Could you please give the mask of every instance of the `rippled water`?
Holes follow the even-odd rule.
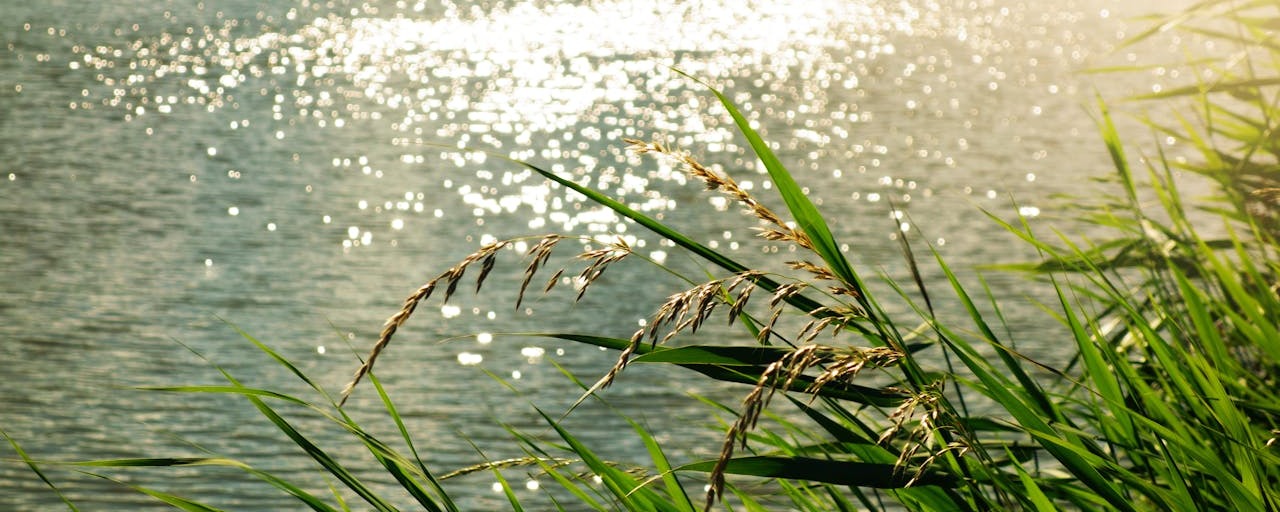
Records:
[[[645,255],[687,266],[683,257],[631,225],[499,157],[526,159],[601,188],[748,262],[790,249],[757,242],[734,207],[702,192],[668,165],[626,155],[621,138],[665,137],[777,204],[726,115],[700,85],[669,70],[671,65],[720,86],[741,106],[824,210],[861,269],[901,271],[893,238],[909,220],[956,265],[1023,258],[977,208],[1003,216],[1053,217],[1052,194],[1079,191],[1108,168],[1086,109],[1093,86],[1073,72],[1106,52],[1128,30],[1121,11],[1103,0],[887,2],[856,0],[650,2],[646,1],[175,1],[27,2],[0,0],[0,388],[0,425],[39,459],[198,455],[188,442],[291,475],[322,495],[327,484],[247,403],[227,398],[138,392],[136,386],[220,382],[220,376],[184,344],[251,385],[313,395],[236,332],[238,327],[280,351],[329,390],[339,389],[355,366],[348,343],[362,355],[405,295],[488,240],[562,230],[591,236],[620,233]],[[575,307],[566,291],[513,309],[520,255],[511,252],[477,299],[465,293],[449,307],[424,305],[378,367],[435,467],[452,468],[479,460],[467,438],[493,458],[517,455],[495,417],[540,433],[532,403],[558,412],[575,396],[550,359],[590,380],[612,363],[609,353],[502,333],[558,329],[628,336],[679,283],[638,262],[616,267]],[[685,374],[637,367],[608,393],[673,443],[675,459],[711,455],[718,444],[703,410],[684,398],[686,390],[731,396]],[[114,473],[237,509],[276,510],[297,505],[236,472]],[[88,510],[133,510],[158,504],[112,483],[56,469],[50,475]],[[645,451],[611,412],[587,406],[568,425],[607,454],[643,461]],[[22,465],[1,461],[0,510],[40,510],[58,502]],[[487,476],[477,475],[451,485],[471,509],[498,506]],[[378,408],[370,389],[360,388],[351,409],[373,422]],[[320,444],[335,444],[339,433],[316,422]],[[1014,326],[1033,333],[1037,322],[1014,312]],[[515,383],[519,395],[492,381],[481,368]],[[1006,290],[1021,289],[1015,278],[994,276]],[[357,461],[357,447],[340,453]]]

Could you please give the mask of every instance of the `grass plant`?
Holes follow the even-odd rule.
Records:
[[[965,285],[933,247],[913,247],[910,237],[899,237],[912,279],[899,282],[879,275],[890,293],[873,293],[802,188],[729,99],[708,85],[764,167],[787,210],[775,213],[725,173],[711,170],[665,140],[628,141],[633,152],[671,160],[714,192],[738,202],[761,237],[798,248],[779,271],[752,268],[615,199],[529,162],[512,161],[650,230],[708,265],[707,276],[683,275],[690,287],[673,292],[642,328],[626,339],[576,332],[542,333],[538,336],[618,351],[617,363],[590,385],[565,372],[584,400],[608,401],[606,389],[633,364],[668,365],[743,386],[740,404],[704,400],[709,415],[724,415],[724,435],[718,458],[673,462],[666,447],[639,422],[628,419],[650,460],[611,462],[561,424],[568,411],[538,411],[551,437],[508,429],[524,457],[482,463],[446,476],[492,473],[514,511],[526,509],[502,472],[513,469],[544,473],[562,490],[551,506],[561,510],[630,510],[769,509],[780,499],[791,510],[1226,510],[1280,510],[1280,405],[1275,371],[1280,367],[1280,262],[1272,219],[1254,203],[1277,198],[1277,76],[1259,71],[1280,69],[1273,26],[1252,9],[1275,9],[1268,2],[1209,2],[1157,24],[1252,45],[1209,81],[1155,96],[1193,98],[1201,122],[1182,116],[1172,125],[1149,121],[1153,130],[1195,142],[1201,163],[1175,163],[1158,148],[1135,164],[1103,103],[1097,122],[1122,195],[1089,219],[1119,234],[1098,243],[991,218],[1041,253],[1044,261],[1018,267],[1042,275],[1057,301],[1044,307],[1062,328],[1033,336],[1072,344],[1075,358],[1062,368],[1040,363],[1004,324],[1000,298],[989,287]],[[419,305],[435,296],[446,302],[473,276],[476,293],[514,240],[488,244],[418,288],[390,318],[349,384],[336,399],[283,357],[243,332],[246,339],[316,392],[313,400],[245,386],[224,370],[226,385],[155,388],[151,391],[240,395],[315,462],[341,490],[324,497],[238,461],[217,457],[120,459],[69,463],[91,474],[103,467],[216,465],[240,468],[313,510],[348,510],[344,496],[357,496],[365,509],[394,510],[398,508],[286,419],[280,404],[327,419],[351,436],[418,507],[436,512],[459,509],[415,449],[415,438],[372,370]],[[517,305],[550,272],[545,291],[576,271],[576,300],[591,300],[587,289],[613,264],[656,265],[622,241],[588,243],[557,268],[554,251],[569,237],[555,233],[538,238],[525,255]],[[1174,179],[1184,169],[1214,178],[1225,200],[1211,209],[1215,238],[1204,237]],[[394,444],[374,436],[344,412],[341,404],[367,379],[399,434]],[[712,343],[699,337],[699,327],[718,318],[738,327],[740,336]],[[183,510],[212,510],[209,506],[159,490],[135,488]],[[57,492],[36,461],[11,440],[23,460]],[[945,305],[964,317],[942,321],[935,310]],[[1206,15],[1235,33],[1196,25]],[[934,266],[945,279],[926,283],[925,265]],[[763,496],[746,485],[763,480],[773,483]],[[689,494],[706,482],[704,497]]]

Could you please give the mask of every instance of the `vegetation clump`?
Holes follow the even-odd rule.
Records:
[[[1014,267],[1041,276],[1058,300],[1048,308],[1074,349],[1070,364],[1054,368],[1017,349],[1005,326],[999,299],[989,288],[967,286],[935,251],[917,252],[906,236],[898,238],[912,278],[903,282],[883,278],[891,294],[873,293],[848,259],[816,206],[731,101],[709,85],[767,171],[787,210],[775,213],[726,174],[712,170],[664,141],[628,141],[633,152],[671,159],[708,188],[738,201],[763,239],[794,244],[802,256],[782,262],[789,273],[749,267],[608,196],[527,162],[515,162],[647,228],[715,269],[708,277],[683,276],[691,285],[657,306],[655,315],[628,340],[589,333],[547,333],[542,336],[617,350],[618,361],[578,399],[608,399],[601,391],[631,364],[679,365],[715,380],[745,384],[739,406],[708,405],[731,414],[718,458],[673,465],[651,433],[631,422],[652,457],[640,475],[600,456],[551,415],[542,414],[557,440],[515,434],[527,457],[488,462],[446,476],[491,471],[516,511],[524,508],[502,473],[515,468],[548,474],[578,504],[561,508],[691,511],[719,504],[759,511],[782,497],[793,510],[907,509],[912,510],[1280,510],[1280,388],[1275,380],[1280,364],[1280,272],[1275,215],[1279,187],[1280,53],[1268,2],[1209,2],[1159,22],[1156,28],[1227,39],[1242,49],[1227,59],[1187,63],[1201,81],[1144,99],[1191,99],[1190,111],[1174,111],[1174,123],[1145,119],[1155,131],[1191,143],[1201,157],[1194,164],[1168,159],[1159,147],[1135,164],[1102,103],[1098,125],[1121,194],[1089,209],[1087,219],[1117,234],[1101,243],[1036,234],[1027,223],[1003,225],[1043,255],[1043,261]],[[423,509],[457,510],[432,470],[422,463],[410,433],[371,368],[419,305],[441,289],[447,302],[471,270],[478,293],[510,239],[486,245],[417,289],[390,318],[351,382],[336,400],[286,360],[255,340],[262,350],[315,389],[323,404],[242,385],[227,373],[227,386],[172,387],[166,391],[228,393],[243,396],[347,489],[378,511],[396,508],[286,420],[271,403],[284,402],[308,408],[346,429]],[[377,391],[406,448],[396,449],[359,426],[340,406],[366,378]],[[82,466],[170,466],[212,464],[242,468],[317,510],[339,509],[299,486],[236,461],[214,458],[90,461]],[[622,238],[580,251],[576,301],[611,266],[637,254]],[[1182,170],[1214,179],[1223,200],[1210,210],[1211,229],[1196,222],[1173,177]],[[565,235],[544,235],[527,250],[517,306],[543,271]],[[730,344],[686,343],[718,310],[743,333]],[[138,489],[183,509],[204,510],[199,503],[152,489]],[[733,483],[764,478],[775,485],[772,497],[745,491]],[[966,315],[958,320],[942,320],[934,309],[945,302]],[[693,500],[686,489],[706,481],[705,499]],[[935,265],[943,281],[927,282],[921,267]],[[794,414],[769,414],[783,396]],[[567,270],[561,267],[541,289],[551,290]],[[779,322],[786,315],[804,317],[802,322]]]

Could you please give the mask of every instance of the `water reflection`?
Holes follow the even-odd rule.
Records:
[[[672,208],[663,197],[636,198],[654,189],[648,181],[674,179],[668,168],[638,175],[618,149],[602,142],[659,133],[678,135],[675,142],[710,154],[739,152],[732,129],[689,81],[662,68],[671,64],[698,76],[717,77],[731,93],[741,85],[760,94],[736,94],[755,124],[789,141],[785,148],[817,170],[836,160],[831,176],[884,172],[888,152],[914,156],[914,167],[963,168],[969,138],[941,136],[913,119],[960,120],[964,130],[986,120],[985,110],[996,108],[1001,84],[1073,94],[1073,83],[1057,84],[1066,70],[1092,52],[1085,33],[1073,28],[1086,14],[1068,9],[1035,13],[975,4],[892,4],[840,1],[788,3],[689,2],[675,8],[637,0],[579,4],[568,2],[393,4],[322,10],[307,2],[281,16],[299,25],[291,31],[272,30],[274,16],[256,12],[252,20],[217,11],[218,25],[191,26],[166,11],[158,34],[133,23],[112,31],[123,43],[74,43],[69,62],[53,63],[50,55],[36,54],[37,61],[89,72],[96,87],[84,87],[71,109],[113,109],[127,122],[172,114],[175,108],[245,111],[225,114],[231,132],[266,124],[254,133],[281,140],[297,129],[343,129],[351,122],[385,127],[404,167],[451,160],[458,168],[478,169],[470,183],[454,188],[481,227],[485,215],[520,213],[533,229],[612,225],[619,219],[597,211],[575,211],[573,194],[554,193],[540,179],[525,185],[531,174],[487,169],[484,151],[432,149],[431,143],[473,147],[515,158],[552,162],[552,169],[596,178],[589,184],[613,190],[647,212]],[[876,202],[888,191],[901,203],[933,194],[931,186],[912,194],[918,176],[885,176],[877,182],[885,189],[867,193],[862,186],[843,197]],[[365,155],[333,157],[334,166],[382,179],[385,164]],[[353,227],[363,231],[341,242],[346,249],[367,246],[383,235],[371,225],[403,229],[404,217]],[[358,199],[358,209],[375,214],[408,210],[407,202],[371,197]],[[25,24],[22,31],[66,38],[66,29]],[[1037,97],[1028,107],[1031,118],[1046,114]],[[1049,148],[1028,147],[1032,161],[1043,159]],[[1006,114],[997,122],[1011,126],[1025,114]],[[734,158],[730,165],[750,169],[754,163]],[[421,198],[410,206],[416,215],[425,211]],[[242,170],[228,169],[228,179],[240,179]],[[890,134],[873,133],[888,120]],[[219,148],[210,145],[206,154],[216,160]]]

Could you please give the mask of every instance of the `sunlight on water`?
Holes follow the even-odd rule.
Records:
[[[253,129],[279,140],[298,130],[375,129],[391,135],[388,147],[365,155],[331,157],[334,169],[379,180],[390,166],[437,167],[441,161],[475,171],[466,184],[451,187],[480,227],[489,216],[518,214],[529,229],[607,231],[623,225],[614,213],[580,206],[583,198],[555,189],[534,174],[489,160],[488,153],[548,163],[550,169],[582,177],[581,182],[613,192],[644,212],[665,212],[678,207],[655,183],[684,184],[685,176],[666,162],[654,168],[624,156],[618,139],[666,135],[702,155],[740,152],[734,129],[691,81],[664,69],[671,64],[696,76],[714,78],[731,93],[744,87],[755,93],[734,95],[754,125],[787,139],[814,171],[823,166],[832,178],[884,173],[890,152],[913,155],[919,164],[940,170],[964,168],[969,136],[939,135],[912,118],[933,119],[971,128],[985,116],[982,94],[998,94],[1003,83],[1052,93],[1075,91],[1072,83],[1058,83],[1061,68],[1081,62],[1091,52],[1083,34],[1067,30],[1048,39],[1006,40],[1010,24],[1031,24],[1033,35],[1080,22],[1084,15],[1071,11],[1028,11],[926,2],[918,5],[838,0],[795,2],[686,2],[675,6],[622,0],[582,5],[570,2],[499,2],[491,8],[445,2],[439,6],[404,2],[307,15],[317,7],[290,9],[284,18],[299,24],[293,30],[247,34],[240,19],[224,19],[221,25],[184,26],[171,19],[171,28],[121,44],[74,45],[69,69],[90,71],[100,86],[84,89],[75,109],[111,108],[129,122],[174,114],[177,109],[234,110],[227,130]],[[418,215],[463,215],[429,205],[440,200],[425,190],[409,190],[404,198],[366,197],[356,202],[360,220],[340,242],[345,251],[393,239]],[[937,190],[921,175],[883,175],[871,191],[860,185],[842,197],[875,203],[889,196],[898,204],[932,196]],[[888,111],[869,95],[879,84],[894,87],[897,107]],[[754,162],[735,157],[711,167],[732,164],[747,190]],[[1034,163],[1049,151],[1016,138]],[[1029,105],[1026,117],[1049,115],[1046,104]],[[906,119],[883,134],[884,115]],[[723,197],[710,197],[710,206],[721,211],[731,207]],[[247,110],[250,104],[269,106],[269,113]],[[208,146],[207,157],[221,159],[217,146]],[[995,121],[1009,126],[1021,120],[1006,116]],[[889,59],[905,49],[915,57]],[[231,169],[227,178],[239,180],[241,171]],[[384,157],[398,151],[398,163]]]

